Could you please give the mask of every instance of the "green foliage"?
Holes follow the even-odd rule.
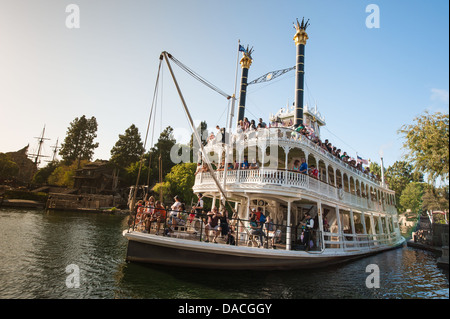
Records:
[[[170,172],[171,168],[175,165],[170,158],[170,153],[173,146],[175,145],[176,141],[173,135],[173,129],[169,126],[162,131],[157,142],[151,150],[143,156],[139,182],[138,184],[142,185],[142,184],[151,186],[160,182],[159,173],[161,165],[162,178]],[[121,178],[121,186],[123,187],[135,185],[139,170],[139,157],[137,160],[127,166]]]
[[[158,173],[160,160],[161,158],[162,177],[169,173],[171,169],[174,165],[170,157],[170,152],[172,148],[177,142],[173,136],[173,129],[171,126],[167,126],[161,133],[159,138],[153,149],[151,150],[152,154],[152,164],[158,167]]]
[[[94,140],[97,136],[97,122],[95,117],[89,118],[88,120],[84,114],[81,118],[75,118],[70,124],[68,128],[67,134],[59,152],[66,164],[70,164],[76,160],[78,160],[79,165],[81,160],[91,160],[94,152],[94,149],[98,147],[98,143],[94,143]]]
[[[155,198],[159,200],[160,198],[160,193],[162,196],[162,202],[165,203],[173,202],[173,197],[170,191],[170,186],[168,182],[159,182],[161,183],[156,183],[152,190],[156,195]]]
[[[47,166],[42,168],[37,171],[33,177],[32,181],[34,184],[43,185],[48,183],[48,179],[55,169],[58,167],[59,163],[55,161],[56,162],[50,162]]]
[[[11,160],[9,156],[3,153],[0,153],[0,179],[8,179],[15,178],[19,172],[19,167],[15,162]]]
[[[433,114],[426,112],[414,119],[415,124],[407,125],[403,125],[398,132],[404,136],[405,140],[403,147],[409,152],[405,155],[413,165],[415,170],[428,175],[428,180],[434,183],[439,176],[444,181],[448,181],[449,175],[449,114],[442,114],[440,111]]]
[[[135,184],[138,177],[139,169],[139,161],[138,161],[131,164],[126,168],[125,172],[126,172],[122,179],[125,185],[130,186]],[[138,184],[141,185],[145,185],[147,184],[148,172],[148,165],[144,162],[141,168],[140,176]]]
[[[448,186],[439,188],[437,188],[431,185],[424,185],[424,192],[422,198],[423,201],[422,206],[423,211],[443,211],[449,209],[449,190]]]
[[[400,202],[401,206],[405,209],[409,209],[415,214],[421,213],[422,204],[423,184],[415,182],[410,182],[405,188],[402,193],[400,197]]]
[[[376,162],[370,162],[369,168],[372,173],[377,176],[381,179],[381,166]]]
[[[196,163],[181,163],[172,167],[171,172],[165,176],[165,181],[161,183],[157,183],[153,189],[156,194],[159,194],[162,190],[163,197],[163,201],[166,203],[173,202],[173,196],[178,195],[183,203],[190,205],[195,196],[192,190],[193,185],[194,186],[195,179]]]
[[[422,174],[413,171],[412,165],[405,161],[396,161],[393,165],[388,168],[385,175],[386,181],[390,189],[394,190],[396,194],[396,206],[398,211],[404,211],[404,209],[400,203],[400,197],[403,191],[408,184],[413,181],[418,182],[423,182],[423,178]]]
[[[70,165],[66,165],[62,164],[57,167],[54,170],[48,178],[48,184],[53,185],[71,188],[74,186],[74,180],[75,172],[78,168],[78,162],[74,162]],[[85,166],[90,161],[85,160],[80,162],[80,167]]]
[[[177,195],[181,198],[183,202],[190,204],[194,198],[194,194],[192,190],[195,180],[196,163],[183,163],[176,165],[172,168],[170,173],[166,176],[165,180],[169,183],[171,192],[174,196]]]
[[[119,134],[119,139],[111,150],[111,161],[120,168],[125,168],[138,161],[144,151],[143,143],[142,143],[140,134],[138,128],[133,124],[126,130],[124,135]]]

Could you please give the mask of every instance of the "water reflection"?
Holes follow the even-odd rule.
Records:
[[[436,267],[436,258],[432,253],[406,247],[335,266],[311,270],[254,272],[250,271],[217,271],[145,265],[125,262],[127,240],[122,235],[122,230],[126,228],[127,216],[70,212],[49,212],[26,210],[0,209],[0,259],[2,263],[0,270],[0,298],[135,298],[194,299],[213,298],[217,299],[320,298],[356,298],[375,299],[398,298],[449,298],[448,273]],[[368,289],[365,284],[367,276],[366,267],[370,264],[378,264],[380,271],[380,289]],[[80,270],[80,288],[68,288],[65,283],[67,277],[66,266],[76,264]]]
[[[121,290],[116,297],[134,296],[132,298],[215,298],[219,299],[236,298],[275,298],[279,299],[316,298],[355,298],[374,299],[397,298],[449,298],[448,281],[448,273],[436,267],[435,258],[431,253],[405,247],[402,248],[338,265],[312,270],[274,271],[263,272],[241,271],[234,271],[186,269],[163,266],[155,266],[132,263],[126,265],[120,285]],[[368,275],[365,268],[370,264],[378,264],[380,271],[380,289],[370,289],[366,287],[366,279]]]

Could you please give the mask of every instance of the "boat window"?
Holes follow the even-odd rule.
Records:
[[[340,212],[341,224],[342,229],[343,233],[348,233],[346,234],[352,233],[351,222],[350,216],[350,212],[341,210]]]
[[[338,188],[343,185],[342,182],[342,174],[340,170],[338,170],[340,169],[336,170],[336,184]]]
[[[368,234],[373,234],[371,220],[370,215],[366,214],[365,214],[365,220],[366,230]]]
[[[335,176],[332,165],[328,166],[328,170],[329,182],[330,185],[335,185]]]
[[[362,223],[362,220],[361,213],[357,212],[353,212],[353,217],[354,221],[355,231],[357,234],[363,234],[364,232],[364,227]]]
[[[375,229],[377,234],[381,234],[381,232],[382,228],[381,230],[380,220],[379,216],[374,216]]]
[[[389,229],[389,233],[392,233],[394,230],[393,225],[393,221],[392,217],[388,216],[385,218],[387,218],[387,222]]]
[[[349,187],[348,175],[344,173],[343,180],[343,187],[344,191],[349,192],[349,188],[350,186]]]
[[[388,233],[387,224],[386,226],[387,219],[386,221],[386,216],[382,216],[381,218],[382,228],[384,234]]]
[[[319,160],[319,168],[318,166],[319,174],[319,179],[323,182],[327,182],[328,176],[327,178],[326,166],[324,162],[325,161]]]
[[[355,194],[355,183],[353,178],[351,175],[350,180],[350,192],[351,194]]]

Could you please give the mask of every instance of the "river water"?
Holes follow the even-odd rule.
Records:
[[[208,299],[298,299],[302,298],[351,299],[391,299],[408,298],[431,299],[449,299],[448,272],[436,267],[436,256],[431,252],[405,247],[339,265],[311,270],[254,272],[250,271],[223,271],[188,269],[130,263],[125,262],[127,242],[122,233],[127,223],[128,216],[101,213],[84,213],[0,208],[0,299],[7,299],[111,299],[115,298]],[[365,269],[369,265],[376,265],[379,270],[379,288],[369,286],[376,282],[371,276],[376,273]],[[73,279],[73,274],[78,274],[79,282]]]

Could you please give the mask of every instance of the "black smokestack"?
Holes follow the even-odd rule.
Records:
[[[294,37],[295,44],[297,49],[296,64],[296,71],[295,94],[295,115],[294,124],[300,125],[303,124],[303,113],[304,79],[304,69],[305,47],[308,36],[306,32],[306,29],[309,24],[309,20],[305,23],[303,17],[301,24],[297,21],[296,25],[294,25],[297,32]]]
[[[245,110],[246,94],[247,89],[248,73],[249,69],[252,62],[251,54],[252,50],[247,47],[247,49],[244,49],[241,45],[239,50],[243,52],[243,56],[240,62],[242,68],[241,85],[239,102],[238,117],[237,121],[239,122],[244,119]]]

